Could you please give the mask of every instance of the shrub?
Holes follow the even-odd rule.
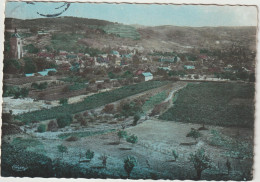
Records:
[[[67,153],[68,151],[67,147],[63,145],[59,145],[60,146],[57,146],[58,150],[62,155],[62,159],[63,157],[63,153]]]
[[[38,88],[38,84],[34,82],[34,83],[31,84],[31,88],[37,89]]]
[[[93,79],[89,81],[89,84],[95,84],[97,82],[95,81],[97,80]]]
[[[67,98],[63,98],[59,100],[59,104],[64,105],[68,104],[68,99]]]
[[[119,88],[114,90],[100,93],[89,96],[82,101],[74,104],[70,104],[63,106],[51,107],[53,108],[41,110],[29,112],[27,113],[16,115],[16,119],[18,120],[31,122],[31,121],[36,119],[40,121],[44,120],[57,118],[61,113],[72,114],[78,113],[84,111],[103,106],[109,103],[111,103],[125,98],[135,94],[143,92],[147,90],[161,86],[166,84],[169,82],[153,81],[147,81],[149,82],[144,82],[137,84]]]
[[[119,144],[120,142],[121,137],[122,138],[126,138],[127,136],[127,132],[122,130],[120,130],[120,132],[119,130],[117,134],[119,138]]]
[[[41,133],[42,133],[46,131],[46,126],[43,124],[42,124],[38,126],[37,131]]]
[[[97,89],[99,90],[103,89],[103,88],[102,84],[97,84]]]
[[[21,88],[12,86],[8,86],[4,85],[3,88],[3,97],[14,96],[14,98],[23,98],[28,96],[29,92],[30,91],[26,88]]]
[[[189,160],[192,162],[195,169],[197,173],[198,180],[202,179],[201,178],[201,175],[202,171],[211,167],[210,160],[210,159],[205,153],[204,149],[201,149],[197,150],[194,154],[190,154],[190,156]]]
[[[127,137],[126,141],[130,143],[134,144],[138,142],[138,137],[134,135],[130,135],[132,136]]]
[[[110,83],[110,79],[106,79],[105,78],[104,83]]]
[[[66,93],[70,91],[70,90],[68,85],[66,86],[62,89],[62,93]]]
[[[88,149],[86,153],[86,157],[87,159],[92,160],[94,157],[94,152]]]
[[[54,120],[52,120],[48,123],[47,130],[50,131],[57,131],[58,127],[57,121],[56,123]]]
[[[150,115],[151,116],[157,115],[161,113],[161,111],[165,109],[169,106],[169,102],[164,102],[156,105],[155,106]]]
[[[142,113],[143,112],[142,107],[134,102],[129,102],[131,103],[127,103],[123,104],[121,112],[121,115],[124,116],[128,117],[129,116],[133,116],[138,113]]]
[[[124,168],[127,173],[128,177],[129,178],[132,171],[135,166],[136,166],[137,162],[136,158],[131,156],[128,156],[124,161]]]
[[[190,132],[185,136],[187,137],[191,137],[196,139],[200,137],[201,135],[202,134],[198,131],[192,128]]]
[[[75,136],[71,136],[67,138],[66,141],[70,141],[68,142],[73,141],[77,141],[78,139],[79,138]]]
[[[42,92],[38,95],[38,99],[42,100],[41,99],[43,100],[46,95],[46,93]]]
[[[172,150],[173,158],[174,156],[174,161],[176,161],[177,160],[179,156],[177,152],[174,150]]]
[[[88,111],[86,111],[83,113],[83,117],[84,115],[85,117],[89,115]]]
[[[30,91],[26,88],[22,88],[20,92],[21,97],[23,98],[28,96],[29,92]]]
[[[24,72],[27,73],[35,73],[36,71],[36,67],[35,63],[31,60],[30,59],[25,61]]]
[[[74,117],[77,121],[81,116],[82,118],[82,115],[80,114],[75,114]]]
[[[28,44],[30,45],[26,45],[25,48],[28,52],[28,53],[32,53],[35,54],[39,52],[39,49],[34,46],[33,44]]]
[[[54,71],[49,71],[48,74],[48,76],[53,76],[57,73]]]
[[[70,125],[72,121],[72,119],[71,115],[67,114],[66,114],[59,116],[57,119],[57,123],[59,127],[60,128],[64,128],[66,126]]]
[[[198,75],[194,75],[194,79],[199,79],[199,76]]]
[[[38,89],[41,90],[46,89],[48,85],[48,83],[46,82],[42,83],[41,82],[38,86]]]
[[[140,118],[140,114],[135,114],[133,122],[133,125],[136,126],[138,121]]]
[[[112,104],[108,104],[103,108],[103,112],[108,113],[113,113],[114,109],[114,105]]]
[[[82,116],[80,116],[77,120],[80,124],[82,126],[87,126],[88,124],[87,120]]]

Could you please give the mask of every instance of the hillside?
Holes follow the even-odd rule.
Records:
[[[80,41],[86,45],[94,48],[101,49],[108,45],[112,47],[122,46],[139,47],[148,52],[152,50],[162,51],[191,52],[194,48],[199,49],[221,49],[226,50],[237,44],[240,48],[244,47],[255,52],[256,48],[256,27],[182,27],[166,25],[167,26],[158,26],[152,27],[136,25],[126,25],[102,20],[82,18],[72,17],[61,17],[57,18],[46,18],[27,20],[23,20],[8,18],[5,21],[6,29],[17,28],[24,28],[32,30],[30,31],[45,30],[66,33],[73,33],[88,34],[83,38]],[[90,30],[96,30],[103,31],[101,36],[95,31],[88,31]]]

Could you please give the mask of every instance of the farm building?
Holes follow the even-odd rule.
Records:
[[[48,35],[49,33],[50,32],[43,30],[41,30],[37,32],[39,36],[40,35]]]
[[[36,75],[33,73],[29,73],[24,75],[27,77],[30,77]]]
[[[58,71],[54,68],[49,68],[51,69],[46,69],[43,71],[38,72],[38,74],[40,74],[42,76],[48,76],[48,74],[50,71],[55,72],[56,72]]]
[[[172,58],[161,58],[160,57],[159,62],[174,63],[181,61],[180,60],[180,58],[176,56]]]
[[[191,65],[184,65],[184,69],[191,70],[191,69],[195,69],[195,66]]]
[[[140,75],[141,79],[145,80],[143,81],[148,81],[153,79],[153,77],[152,73],[148,72],[144,72]]]
[[[113,50],[112,52],[111,50],[111,54],[116,56],[119,57],[120,57],[120,55],[118,51]]]
[[[52,72],[56,72],[58,71],[54,68],[48,68],[50,69],[46,69],[42,71],[35,73],[28,73],[24,75],[27,77],[36,76],[40,75],[41,76],[48,76],[48,73],[52,71]]]
[[[165,71],[169,71],[172,70],[168,67],[159,67],[159,69],[161,69]]]

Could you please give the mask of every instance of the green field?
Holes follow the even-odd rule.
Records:
[[[123,99],[129,96],[136,94],[155,88],[162,86],[168,83],[167,81],[147,81],[149,82],[144,82],[136,84],[125,86],[118,89],[112,90],[113,91],[104,92],[92,95],[86,98],[84,101],[72,104],[54,107],[53,108],[34,111],[22,114],[16,116],[16,120],[17,119],[24,122],[39,121],[40,121],[57,118],[59,116],[63,114],[73,114],[105,105],[109,103],[114,102],[118,100]]]
[[[114,24],[110,24],[112,25],[107,25],[101,28],[107,33],[110,34],[114,34],[120,36],[118,37],[129,38],[136,40],[140,39],[140,35],[138,31],[133,27],[128,25]]]
[[[193,123],[202,123],[214,125],[227,126],[235,126],[248,127],[250,128],[254,126],[254,101],[253,103],[255,89],[253,84],[231,83],[203,83],[199,84],[190,84],[185,88],[179,91],[177,99],[174,104],[174,106],[160,116],[160,119],[172,121],[184,122]]]
[[[91,136],[104,134],[107,133],[116,131],[113,129],[109,129],[111,130],[94,131],[77,132],[65,133],[58,135],[59,138],[64,139],[71,137],[71,136],[78,137],[78,138]]]

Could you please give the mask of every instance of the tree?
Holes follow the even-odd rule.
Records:
[[[86,158],[91,161],[94,157],[94,152],[88,149],[86,153]]]
[[[60,115],[57,119],[57,123],[59,127],[60,128],[64,128],[66,126],[70,125],[71,121],[72,123],[72,119],[71,115],[67,114],[62,114],[64,115]]]
[[[124,160],[124,168],[127,173],[129,179],[131,173],[133,169],[137,164],[137,161],[135,157],[129,156]]]
[[[198,150],[193,154],[190,154],[190,156],[189,160],[192,162],[195,169],[197,173],[197,177],[199,181],[201,179],[201,175],[202,171],[205,171],[203,170],[207,169],[211,167],[210,161],[211,162],[209,157],[205,154],[205,152],[203,148],[202,148]]]
[[[23,88],[20,90],[20,94],[22,98],[27,97],[29,93],[29,90],[27,88]]]
[[[126,141],[130,143],[134,144],[138,142],[138,137],[134,135],[130,135],[132,136],[127,137]]]
[[[80,124],[82,126],[87,126],[88,124],[87,120],[82,116],[81,115],[78,119],[77,117],[77,120]]]
[[[36,67],[32,60],[28,59],[29,60],[25,60],[24,72],[27,73],[35,73],[36,71]]]
[[[59,100],[59,102],[61,105],[65,105],[68,104],[68,99],[67,98],[63,98]]]
[[[14,59],[4,59],[4,67],[3,72],[6,73],[16,74],[20,72],[21,68],[21,64],[18,60]]]
[[[133,125],[136,126],[138,121],[140,118],[140,114],[135,114],[134,116]]]
[[[62,154],[62,159],[63,157],[63,153],[67,153],[68,151],[67,147],[63,145],[59,145],[58,147],[58,151]]]
[[[249,76],[249,82],[255,82],[255,73],[251,73]]]
[[[185,136],[187,137],[191,137],[195,139],[199,138],[201,135],[202,134],[198,131],[192,128],[190,132]]]
[[[40,83],[38,86],[38,89],[41,90],[46,89],[48,85],[48,83],[46,82],[42,82],[44,83]]]
[[[174,156],[174,161],[176,161],[177,160],[179,156],[177,152],[174,150],[172,150],[173,158]]]
[[[228,176],[230,174],[231,168],[231,164],[229,160],[227,158],[226,164],[228,171]]]
[[[114,105],[112,104],[108,104],[103,108],[103,112],[108,113],[113,113],[114,109]]]
[[[38,132],[42,133],[46,131],[46,126],[43,124],[39,125],[39,127],[37,129]]]
[[[107,156],[104,154],[98,158],[103,161],[102,162],[103,167],[106,167],[107,161],[108,156]]]
[[[53,120],[52,120],[48,123],[47,130],[50,131],[57,131],[58,127],[58,124]]]
[[[89,84],[95,84],[97,82],[95,81],[97,80],[93,79],[89,81]]]
[[[137,66],[138,64],[139,66],[140,61],[138,56],[136,55],[135,54],[132,58],[133,64]]]
[[[62,93],[66,93],[70,91],[70,89],[68,85],[67,85],[62,89]]]
[[[31,53],[35,54],[39,52],[39,49],[34,46],[33,44],[28,44],[30,45],[25,46],[25,49],[29,52],[27,53]]]
[[[109,71],[108,76],[111,80],[112,79],[116,78],[116,75],[114,73],[110,72]]]
[[[117,134],[119,138],[119,144],[120,142],[121,137],[122,138],[126,138],[127,136],[127,132],[122,130],[120,130],[120,132],[119,130]]]

